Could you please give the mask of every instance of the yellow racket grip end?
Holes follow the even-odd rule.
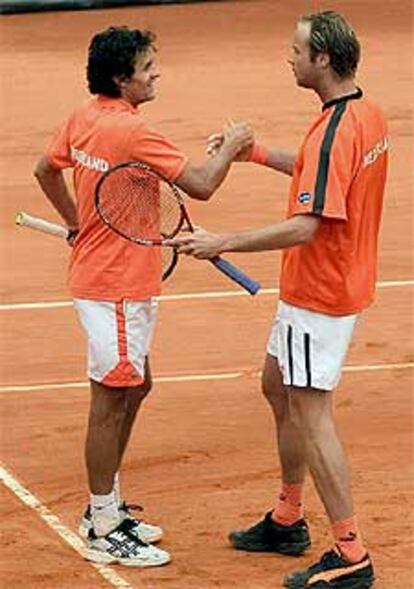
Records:
[[[24,223],[25,212],[24,211],[20,211],[16,213],[15,220],[15,224],[18,225],[23,225]]]

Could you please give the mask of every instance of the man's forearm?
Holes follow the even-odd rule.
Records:
[[[78,228],[78,220],[76,206],[68,191],[62,172],[51,168],[47,166],[43,160],[36,166],[35,175],[44,193],[53,206],[63,219],[68,227],[72,229]]]
[[[253,252],[283,249],[307,243],[311,240],[320,222],[318,218],[309,216],[297,216],[273,225],[267,226],[259,229],[221,236],[222,242],[220,249],[220,253],[229,252]]]
[[[203,171],[204,181],[209,190],[212,194],[218,189],[226,177],[236,154],[236,150],[224,145],[223,148],[213,157],[209,159],[203,167]]]
[[[297,155],[297,154],[278,149],[270,149],[265,165],[282,173],[292,176],[293,172],[294,165]]]
[[[202,166],[195,166],[188,164],[181,175],[176,180],[176,184],[191,197],[200,200],[208,200],[223,182],[233,161],[234,151],[229,146],[224,146],[215,156],[210,158]]]

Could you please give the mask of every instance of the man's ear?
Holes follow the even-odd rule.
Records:
[[[330,64],[330,58],[328,54],[329,53],[327,53],[322,52],[318,54],[317,59],[318,62],[320,66],[324,69],[328,68]]]
[[[113,79],[114,82],[119,89],[120,90],[122,90],[126,85],[128,81],[128,79],[125,75],[121,75],[119,76],[114,76]]]

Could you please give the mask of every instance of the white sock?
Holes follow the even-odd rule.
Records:
[[[114,491],[112,491],[106,495],[91,495],[90,499],[92,519],[92,524],[94,531],[97,536],[104,536],[119,525],[120,521],[120,517],[117,503]]]
[[[120,483],[120,475],[119,471],[115,473],[114,478],[113,490],[115,494],[115,496],[118,506],[121,505],[122,500],[121,502]]]

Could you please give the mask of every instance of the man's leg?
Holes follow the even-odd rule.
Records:
[[[303,431],[305,442],[307,463],[317,490],[331,523],[336,548],[323,554],[319,562],[302,571],[295,572],[284,579],[284,586],[288,589],[303,589],[329,580],[329,585],[338,589],[370,589],[374,581],[374,571],[369,557],[361,539],[353,509],[348,470],[344,452],[334,424],[332,406],[332,392],[326,392],[310,388],[291,387],[289,393],[291,416],[297,427]]]
[[[126,405],[126,388],[118,388],[108,387],[95,381],[91,380],[91,399],[85,453],[88,476],[91,493],[97,495],[104,495],[112,492],[114,476],[119,464],[120,442],[122,425],[125,419]]]
[[[170,562],[170,556],[167,552],[142,542],[150,538],[160,539],[162,532],[160,528],[137,521],[130,517],[121,517],[118,500],[113,489],[114,479],[122,454],[125,449],[142,396],[138,394],[134,396],[134,403],[127,403],[128,388],[110,388],[91,380],[91,403],[85,451],[91,497],[92,528],[88,533],[88,547],[87,558],[95,562],[110,564],[114,562],[140,567],[159,566]]]
[[[282,487],[277,505],[273,511],[267,513],[262,521],[248,529],[231,532],[229,536],[230,541],[235,548],[248,551],[271,552],[278,552],[284,554],[297,555],[302,553],[311,545],[307,526],[303,518],[302,489],[306,471],[306,457],[305,450],[300,433],[290,419],[288,393],[284,384],[278,361],[274,356],[267,354],[262,377],[262,391],[270,405],[275,419],[278,452],[280,460],[282,473]]]
[[[306,469],[306,455],[301,432],[292,421],[290,416],[289,395],[287,388],[283,385],[283,379],[277,359],[267,353],[262,378],[262,390],[265,397],[269,403],[274,416],[276,427],[277,445],[282,473],[282,479],[283,483],[293,485],[302,485],[305,479]]]
[[[118,455],[117,471],[120,469],[123,457],[131,435],[132,429],[142,402],[151,390],[152,384],[152,380],[149,359],[146,357],[145,368],[144,381],[142,385],[135,387],[129,387],[126,391],[124,417],[120,429]]]
[[[320,498],[324,506],[331,524],[335,540],[343,556],[352,562],[359,562],[366,553],[358,528],[354,512],[348,468],[346,459],[342,444],[337,433],[333,417],[333,409],[332,405],[333,393],[306,388],[298,388],[292,387],[289,396],[292,418],[296,425],[301,428],[305,440],[307,463]]]
[[[353,516],[353,508],[348,470],[345,455],[334,424],[332,412],[332,392],[328,392],[305,388],[290,387],[289,393],[290,409],[290,415],[297,429],[301,431],[304,439],[307,463],[319,495],[331,522],[335,522]]]
[[[118,465],[119,455],[121,426],[125,418],[126,394],[126,388],[108,387],[91,379],[90,383],[91,391],[91,397],[88,426],[85,448],[85,456],[91,497],[92,519],[95,532],[98,536],[103,536],[119,525],[121,519],[119,514],[117,501],[113,490],[114,478]]]

